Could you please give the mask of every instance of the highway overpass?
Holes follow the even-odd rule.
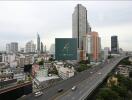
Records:
[[[115,58],[114,58],[108,63],[103,63],[95,67],[91,68],[88,70],[86,70],[76,75],[76,76],[63,81],[57,82],[59,83],[45,90],[43,90],[43,95],[39,97],[35,97],[33,93],[23,98],[20,99],[23,100],[83,100],[87,98],[102,82],[107,76],[109,72],[111,72],[118,63],[123,59],[129,57],[127,56],[123,56]],[[77,86],[77,87],[76,91],[72,91],[71,89],[73,86]],[[59,93],[58,94],[58,89],[63,89],[63,91]]]

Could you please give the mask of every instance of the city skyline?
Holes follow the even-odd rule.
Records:
[[[81,1],[82,2],[76,1],[77,2],[71,1],[55,1],[50,2],[46,1],[24,2],[25,1],[15,2],[17,1],[6,2],[2,1],[0,5],[0,13],[1,11],[0,24],[0,44],[1,42],[0,50],[5,50],[5,44],[7,43],[14,42],[18,42],[20,45],[20,47],[24,47],[26,42],[30,40],[36,41],[36,33],[38,32],[43,43],[46,44],[48,49],[49,49],[51,44],[55,42],[55,38],[71,38],[72,36],[72,14],[74,10],[74,8],[78,3],[84,5],[87,9],[88,22],[89,22],[91,27],[93,31],[97,31],[100,35],[101,39],[102,47],[110,47],[110,40],[112,35],[117,35],[118,37],[119,42],[120,46],[119,47],[123,48],[125,50],[132,50],[132,47],[130,46],[132,34],[132,28],[131,30],[132,23],[129,22],[131,22],[132,14],[131,5],[132,7],[131,1],[125,1],[127,2],[121,1],[113,1],[115,2],[109,1],[106,2],[102,1],[93,1],[95,2],[89,1],[85,1],[87,2]]]

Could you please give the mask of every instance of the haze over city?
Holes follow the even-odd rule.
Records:
[[[119,39],[119,47],[123,48],[125,50],[132,50],[132,46],[131,48],[130,44],[132,41],[131,36],[132,38],[132,28],[131,30],[132,22],[131,24],[132,16],[132,5],[131,1],[78,1],[32,1],[34,2],[26,1],[10,1],[12,2],[1,1],[0,4],[0,36],[0,44],[1,42],[0,50],[5,50],[5,44],[8,43],[13,42],[17,42],[19,43],[19,47],[24,47],[26,42],[33,40],[36,44],[36,37],[37,31],[40,35],[40,37],[42,41],[47,47],[49,49],[51,44],[55,42],[55,38],[67,38],[67,37],[71,38],[72,36],[72,15],[75,5],[79,3],[83,5],[87,8],[88,17],[88,21],[93,31],[97,31],[99,34],[101,38],[101,42],[102,48],[108,46],[110,46],[110,37],[113,35],[117,35]]]

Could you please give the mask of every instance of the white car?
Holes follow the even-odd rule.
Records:
[[[78,87],[74,86],[70,89],[72,89],[72,91],[76,90],[76,88]]]
[[[101,75],[103,73],[100,72],[97,74]]]
[[[89,72],[92,74],[94,72]]]
[[[35,97],[41,96],[43,93],[42,91],[37,91],[39,92],[35,92]]]

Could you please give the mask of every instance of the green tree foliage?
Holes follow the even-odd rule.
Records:
[[[108,58],[109,59],[113,58],[113,56],[109,55]]]
[[[49,61],[53,62],[51,61],[53,61],[55,60],[51,57],[50,56]]]
[[[111,87],[112,90],[119,94],[120,97],[125,98],[126,98],[127,94],[127,88],[124,86],[117,86],[119,85],[115,86],[115,85]]]
[[[44,61],[42,61],[38,62],[39,65],[43,65],[44,63]]]
[[[132,71],[129,72],[129,77],[132,78]]]
[[[130,79],[123,76],[123,75],[119,75],[119,74],[115,76],[118,78],[119,84],[121,86],[126,86],[127,90],[131,90],[132,92],[132,80],[130,80]]]
[[[79,72],[83,71],[91,67],[92,66],[89,66],[85,64],[80,64],[80,65],[76,70]]]
[[[130,79],[123,76],[123,75],[118,74],[114,76],[118,78],[118,83],[120,84],[116,85],[112,85],[111,87],[107,87],[106,85],[103,86],[108,88],[106,88],[100,89],[99,93],[97,95],[97,99],[95,100],[132,100],[132,80],[130,80]]]
[[[90,64],[90,60],[89,59],[87,60],[82,60],[78,63],[81,64]]]
[[[129,59],[125,59],[121,61],[120,64],[125,65],[131,65],[131,61],[130,63]]]
[[[55,66],[54,66],[52,70],[49,71],[49,74],[54,74],[58,75],[58,72]]]
[[[113,92],[110,88],[102,88],[101,90],[100,88],[99,94],[97,96],[96,100],[120,100],[120,98],[118,94],[118,92],[117,94],[114,90]]]

